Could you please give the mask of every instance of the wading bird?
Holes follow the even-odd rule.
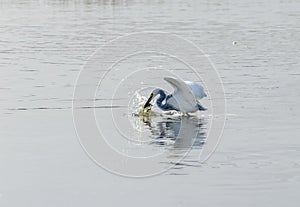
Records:
[[[195,112],[199,110],[203,111],[207,109],[200,104],[199,100],[207,96],[202,85],[189,81],[184,81],[177,79],[169,77],[165,77],[164,80],[168,82],[174,89],[174,93],[167,95],[164,90],[158,88],[153,90],[144,106],[144,109],[151,106],[151,100],[155,98],[158,94],[159,96],[156,101],[157,106],[162,110],[166,111],[173,110],[179,111],[185,113],[190,113]]]

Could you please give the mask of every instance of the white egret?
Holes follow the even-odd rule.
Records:
[[[203,86],[197,83],[189,81],[184,81],[177,79],[169,77],[165,77],[164,80],[168,82],[174,89],[174,93],[167,95],[164,90],[158,88],[153,90],[144,106],[144,109],[151,106],[150,101],[159,95],[156,101],[157,106],[162,110],[166,111],[170,110],[174,110],[179,111],[185,113],[190,113],[195,112],[199,110],[203,111],[207,109],[200,104],[199,100],[207,96],[204,90]]]

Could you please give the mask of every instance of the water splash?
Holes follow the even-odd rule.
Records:
[[[139,115],[142,110],[143,112],[143,107],[146,101],[147,101],[147,97],[142,95],[139,91],[136,91],[133,96],[129,103],[128,110],[129,108],[129,115]]]

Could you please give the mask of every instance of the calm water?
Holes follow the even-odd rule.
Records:
[[[201,205],[216,206],[298,206],[300,185],[300,143],[299,139],[300,91],[299,51],[300,45],[300,2],[296,0],[282,1],[245,0],[239,1],[106,1],[4,1],[0,2],[0,127],[0,204],[4,206],[118,206],[197,206]],[[80,145],[74,129],[72,114],[72,101],[74,86],[79,72],[95,50],[108,41],[128,33],[140,31],[163,31],[179,35],[193,42],[208,54],[221,76],[225,89],[227,105],[227,120],[222,140],[217,150],[207,162],[201,164],[196,162],[198,153],[205,141],[208,115],[198,120],[184,120],[185,126],[193,126],[200,131],[194,148],[185,161],[166,173],[161,175],[146,179],[130,179],[111,174],[94,164],[88,157]],[[151,145],[155,148],[174,146],[178,124],[176,120],[164,117],[153,119],[146,127],[150,136],[156,138]],[[104,106],[100,96],[96,106]],[[159,84],[159,79],[155,79],[152,84]]]

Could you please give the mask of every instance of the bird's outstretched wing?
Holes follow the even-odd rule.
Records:
[[[164,80],[168,82],[174,89],[173,99],[176,101],[180,111],[187,112],[192,111],[197,108],[197,103],[196,99],[197,99],[193,93],[192,89],[184,81],[170,77],[165,77]],[[171,98],[170,101],[172,101]]]
[[[203,86],[197,83],[190,81],[184,81],[192,90],[193,93],[198,100],[203,98],[208,96],[206,94],[206,92],[205,94],[204,88]]]

